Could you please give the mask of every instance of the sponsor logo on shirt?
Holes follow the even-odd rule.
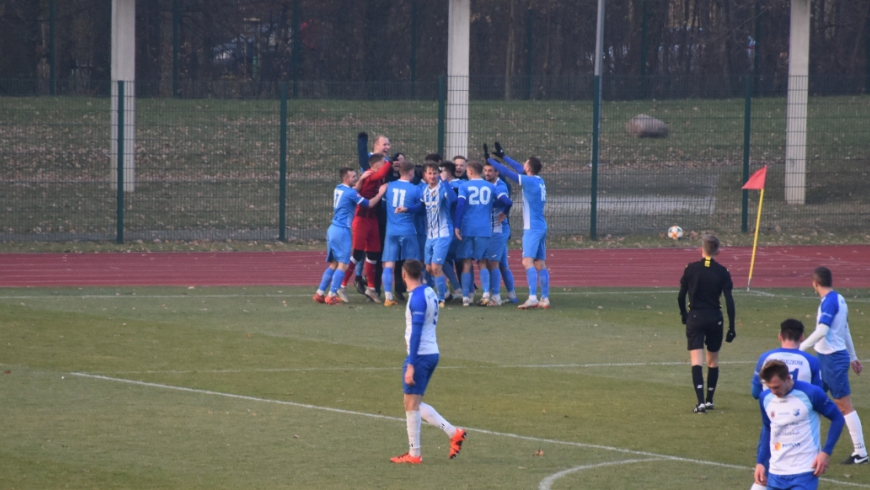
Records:
[[[799,442],[791,443],[787,443],[775,442],[774,445],[774,450],[778,451],[790,448],[800,447],[801,443]]]

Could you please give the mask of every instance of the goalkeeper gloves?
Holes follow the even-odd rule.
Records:
[[[504,159],[505,155],[505,153],[502,148],[499,142],[496,141],[494,144],[495,148],[495,152],[494,150],[493,153],[494,155],[501,159]]]
[[[485,160],[488,161],[490,158],[490,154],[488,149],[488,145],[485,143],[484,142],[483,147]]]
[[[735,330],[732,326],[728,331],[726,335],[726,342],[731,343],[736,337],[736,332]]]
[[[685,325],[687,321],[687,313],[685,312],[681,312],[681,321],[683,325]]]

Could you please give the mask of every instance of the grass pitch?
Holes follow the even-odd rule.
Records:
[[[520,312],[513,308],[467,308],[451,305],[441,314],[438,332],[442,358],[425,398],[451,423],[469,429],[469,438],[459,458],[447,460],[448,436],[424,424],[422,438],[424,465],[411,467],[390,464],[387,458],[405,452],[407,443],[400,387],[400,368],[404,355],[404,310],[363,303],[355,293],[351,304],[331,308],[311,302],[309,288],[202,288],[0,289],[0,459],[0,487],[7,489],[82,488],[407,488],[497,488],[694,489],[749,488],[760,421],[756,402],[749,395],[753,365],[762,351],[775,347],[779,321],[792,316],[811,327],[819,299],[809,290],[736,291],[738,338],[724,347],[716,410],[704,415],[691,414],[694,397],[674,289],[553,290],[551,311]],[[860,358],[866,358],[870,345],[866,332],[870,290],[841,290],[850,306],[852,332]],[[870,467],[831,466],[822,488],[870,488]],[[858,413],[870,418],[870,384],[865,376],[851,376]],[[832,459],[844,459],[852,448],[845,432]]]

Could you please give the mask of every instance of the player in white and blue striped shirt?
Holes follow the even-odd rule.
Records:
[[[422,191],[422,201],[426,210],[426,229],[427,233],[424,250],[424,263],[428,272],[433,278],[438,301],[442,307],[447,293],[447,283],[443,268],[453,237],[453,226],[451,214],[451,209],[456,200],[456,195],[452,187],[441,179],[438,165],[434,163],[426,163],[423,167],[423,178],[426,185]]]

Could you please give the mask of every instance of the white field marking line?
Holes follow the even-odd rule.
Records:
[[[77,372],[72,372],[70,375],[100,380],[111,381],[141,386],[223,397],[235,399],[297,407],[349,415],[353,415],[405,423],[407,419],[383,415],[313,405],[287,401],[276,400],[176,386],[125,379]],[[644,456],[655,459],[698,464],[741,470],[754,470],[754,468],[718,462],[693,459],[601,445],[526,436],[515,434],[465,427],[469,431],[496,436],[541,443],[548,443],[588,449],[596,449],[640,456]],[[834,483],[865,488],[870,488],[870,485],[823,479]]]
[[[605,462],[594,464],[578,466],[570,469],[559,472],[549,476],[540,482],[539,486],[539,490],[550,490],[553,483],[557,480],[569,474],[589,469],[612,466],[654,461],[661,461],[661,458],[647,458],[645,459],[636,459],[616,461]]]
[[[193,374],[197,373],[210,374],[255,373],[286,372],[331,371],[374,371],[397,370],[397,366],[387,367],[355,366],[338,367],[279,368],[245,369],[188,370],[158,370],[98,372],[90,374],[113,374],[117,375],[126,374]],[[449,369],[485,370],[492,369],[549,369],[574,368],[623,367],[681,366],[687,366],[691,363],[687,361],[677,361],[675,362],[623,363],[554,364],[503,365],[487,366],[438,366],[438,370]],[[758,361],[720,361],[720,364],[754,364]]]

